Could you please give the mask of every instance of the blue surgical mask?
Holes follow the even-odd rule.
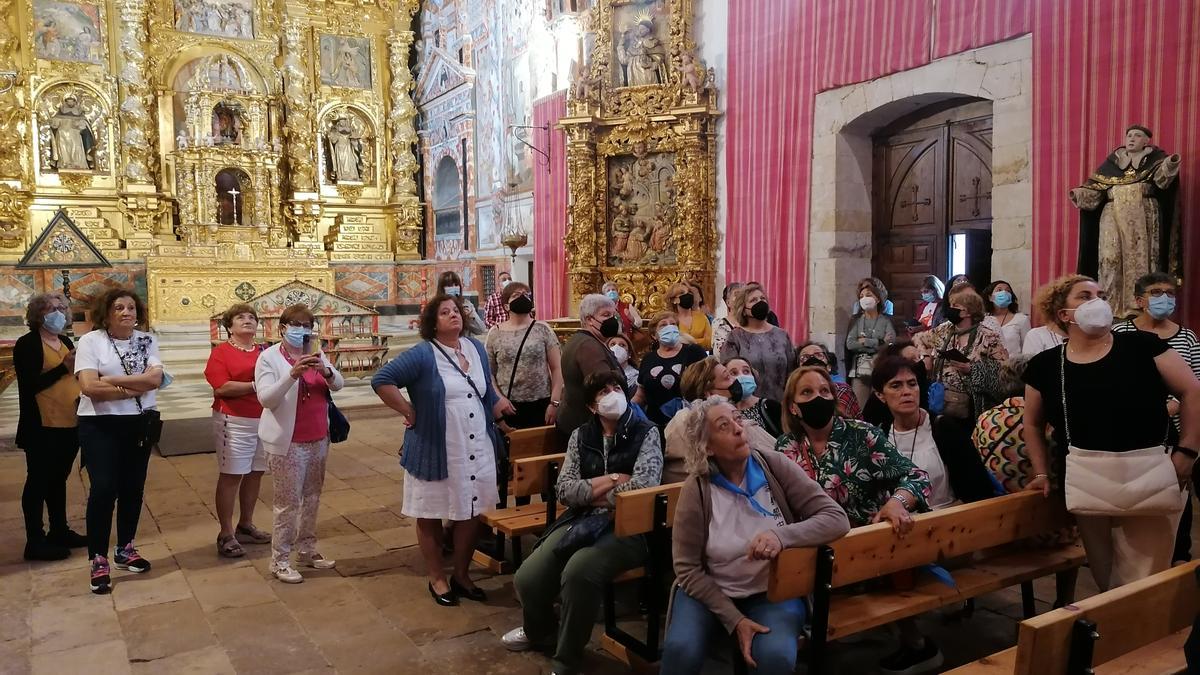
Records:
[[[757,384],[754,375],[744,374],[739,376],[735,379],[740,383],[742,392],[741,399],[745,399],[751,397],[756,392]]]
[[[1176,298],[1165,295],[1155,297],[1150,297],[1147,310],[1152,317],[1157,320],[1162,320],[1167,318],[1175,311],[1176,305]]]
[[[66,316],[61,310],[56,310],[44,315],[42,319],[42,326],[47,330],[56,334],[61,334],[66,325]]]
[[[605,295],[614,302],[618,302],[619,298],[618,292],[614,290],[609,290],[611,291],[607,291]]]
[[[461,296],[461,288],[457,286],[446,286],[444,289],[445,293],[452,296]]]
[[[673,346],[679,343],[681,335],[679,328],[673,325],[669,325],[661,328],[657,334],[659,342],[665,346]]]
[[[285,331],[284,336],[285,341],[294,348],[302,348],[304,345],[304,337],[312,335],[312,330],[308,328],[293,326],[288,326]]]
[[[1013,302],[1013,297],[1011,293],[1007,291],[998,291],[993,294],[992,300],[995,306],[1003,309],[1008,307]]]
[[[927,291],[922,293],[921,297],[923,301],[927,303],[933,303],[938,302],[939,299],[933,292]]]

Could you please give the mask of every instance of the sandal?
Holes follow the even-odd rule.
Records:
[[[266,544],[271,542],[271,533],[265,531],[252,524],[248,526],[237,526],[234,535],[238,541],[243,543]]]
[[[223,537],[218,536],[216,544],[219,555],[228,558],[239,558],[245,555],[245,552],[241,545],[233,535],[227,535]]]

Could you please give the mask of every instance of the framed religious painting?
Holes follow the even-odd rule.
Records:
[[[100,65],[105,63],[107,58],[105,12],[103,5],[61,0],[32,0],[32,23],[33,51],[38,59],[80,62]]]
[[[674,265],[677,261],[676,238],[675,234],[678,217],[675,182],[675,152],[650,152],[645,142],[634,143],[631,154],[610,157],[606,167],[608,191],[606,264],[613,267],[645,265]]]
[[[326,86],[356,89],[369,89],[373,88],[372,53],[370,39],[366,37],[324,34],[319,35],[319,66],[321,83]]]
[[[627,87],[669,84],[671,77],[669,34],[670,10],[668,4],[662,0],[645,1],[636,0],[631,2],[615,2],[612,6],[611,61],[612,67],[611,82],[614,87]]]
[[[174,27],[180,31],[229,38],[250,40],[254,38],[254,0],[174,0]]]

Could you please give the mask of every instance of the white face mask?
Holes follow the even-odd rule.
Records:
[[[875,297],[867,296],[860,299],[859,303],[861,307],[864,311],[872,311],[876,309],[876,302]]]
[[[504,279],[506,280],[501,280],[500,285],[501,289],[503,289],[507,287],[511,281],[512,280]]]
[[[626,364],[628,362],[629,354],[625,347],[621,345],[613,345],[611,350],[618,362],[622,365]]]
[[[1103,298],[1094,298],[1074,308],[1074,321],[1087,335],[1095,337],[1111,330],[1113,321],[1113,312],[1111,307]]]
[[[611,421],[619,420],[626,411],[628,407],[628,402],[624,394],[615,390],[604,395],[597,403],[597,413],[602,417]]]

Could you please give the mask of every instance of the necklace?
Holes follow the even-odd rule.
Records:
[[[924,411],[919,411],[917,426],[911,430],[913,434],[913,438],[908,458],[912,461],[915,455],[915,447],[918,434],[924,420]],[[908,433],[906,432],[898,432],[896,428],[895,422],[893,422],[891,433],[891,439],[894,446],[899,450],[899,443],[897,433]]]
[[[258,350],[258,345],[252,341],[250,347],[244,347],[238,343],[231,337],[228,341],[230,345],[239,350],[245,352],[250,353],[254,352]]]

